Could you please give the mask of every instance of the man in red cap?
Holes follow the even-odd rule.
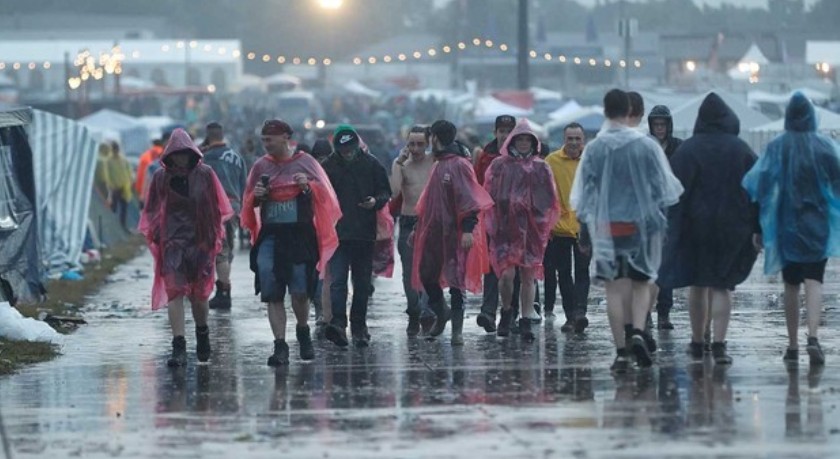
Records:
[[[282,120],[269,120],[263,125],[261,139],[267,154],[256,161],[247,180],[241,220],[252,236],[251,268],[256,274],[255,287],[263,302],[268,303],[269,322],[274,336],[274,350],[268,361],[269,366],[284,366],[289,364],[289,348],[285,341],[286,325],[285,295],[288,290],[297,322],[296,331],[301,360],[314,360],[314,353],[308,321],[310,300],[314,294],[319,272],[323,273],[338,244],[335,228],[341,213],[334,190],[319,163],[310,155],[290,148],[289,141],[294,131]]]

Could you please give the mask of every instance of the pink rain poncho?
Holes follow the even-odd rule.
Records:
[[[223,223],[231,217],[233,212],[224,190],[212,169],[201,162],[202,155],[189,136],[183,129],[177,129],[173,133],[161,158],[163,167],[156,172],[151,180],[148,199],[142,213],[138,229],[144,235],[155,262],[155,272],[152,293],[152,309],[157,310],[165,306],[169,301],[185,296],[191,300],[206,301],[212,292],[215,278],[215,258],[220,251],[224,234]],[[172,154],[187,150],[193,155],[189,166],[185,168],[177,167],[171,160]]]
[[[478,293],[482,290],[482,275],[489,271],[489,265],[485,233],[481,223],[482,213],[493,206],[493,201],[485,190],[479,185],[469,160],[454,153],[450,153],[440,157],[432,169],[429,180],[416,206],[418,221],[415,227],[412,284],[417,290],[424,290],[420,275],[421,262],[439,263],[442,267],[440,281],[441,288],[449,287]],[[474,242],[470,251],[461,247],[461,224],[464,218],[478,212],[479,220],[473,231]]]
[[[312,195],[313,221],[318,244],[319,259],[316,267],[322,279],[326,270],[326,265],[338,246],[338,239],[335,227],[342,215],[336,195],[324,171],[316,159],[305,153],[297,152],[290,159],[280,160],[266,154],[254,164],[248,177],[241,215],[242,226],[250,231],[252,243],[256,244],[261,228],[259,213],[255,207],[254,188],[262,175],[270,176],[269,191],[271,199],[275,201],[287,201],[296,197],[302,191],[293,178],[295,174],[302,173],[307,176]]]
[[[386,205],[377,212],[377,235],[374,248],[373,272],[377,277],[391,278],[393,274],[394,264],[394,218],[391,213],[390,207]]]
[[[495,273],[500,275],[510,268],[519,267],[535,268],[535,275],[540,280],[543,276],[543,260],[550,233],[560,214],[556,189],[550,168],[539,156],[540,142],[530,129],[527,120],[520,120],[502,146],[501,155],[490,164],[485,177],[484,186],[496,205],[486,213],[484,221],[489,239],[489,250],[491,265]],[[527,135],[533,138],[535,150],[527,158],[512,155],[513,139],[520,135]]]

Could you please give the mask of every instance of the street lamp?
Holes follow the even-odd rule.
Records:
[[[322,9],[336,11],[343,6],[344,0],[318,0],[318,4]],[[327,84],[326,69],[327,64],[325,60],[317,67],[318,75],[318,79],[325,88]],[[335,26],[327,27],[328,33],[328,37],[329,53],[331,54],[333,51],[335,40],[334,33],[335,35]]]
[[[318,0],[319,5],[323,8],[326,9],[330,9],[335,10],[340,8],[343,4],[343,0]]]

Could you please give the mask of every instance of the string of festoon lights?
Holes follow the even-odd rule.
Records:
[[[516,50],[505,43],[498,43],[490,39],[477,38],[473,40],[441,45],[422,50],[418,49],[392,54],[357,56],[348,59],[354,65],[378,65],[435,60],[452,53],[478,49],[499,51],[503,53],[511,53]],[[262,53],[254,50],[244,51],[192,40],[193,41],[175,41],[161,45],[161,51],[167,53],[189,48],[236,59],[241,57],[245,60],[270,64],[302,66],[331,65],[337,62],[333,57],[321,57]],[[123,63],[142,59],[141,51],[127,49],[123,52],[118,45],[109,50],[96,53],[90,50],[79,51],[73,62],[75,67],[79,70],[79,80],[85,80],[89,78],[100,79],[104,73],[120,73]],[[627,61],[623,59],[613,60],[607,58],[545,53],[529,50],[529,57],[534,60],[581,66],[600,67],[610,67],[617,66],[623,68],[629,65],[640,69],[644,63],[640,60]],[[35,62],[8,62],[0,60],[0,71],[9,69],[13,71],[42,69],[47,70],[62,67],[53,61]]]

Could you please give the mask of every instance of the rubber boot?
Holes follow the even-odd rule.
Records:
[[[216,294],[209,302],[209,309],[231,309],[231,287],[229,284],[225,284],[220,281],[216,281]]]
[[[209,327],[205,326],[201,327],[196,327],[196,356],[198,361],[203,363],[208,361],[211,354],[211,348],[209,336]]]
[[[461,346],[465,343],[462,335],[463,328],[464,314],[464,309],[453,309],[451,319],[451,344],[454,346]]]

